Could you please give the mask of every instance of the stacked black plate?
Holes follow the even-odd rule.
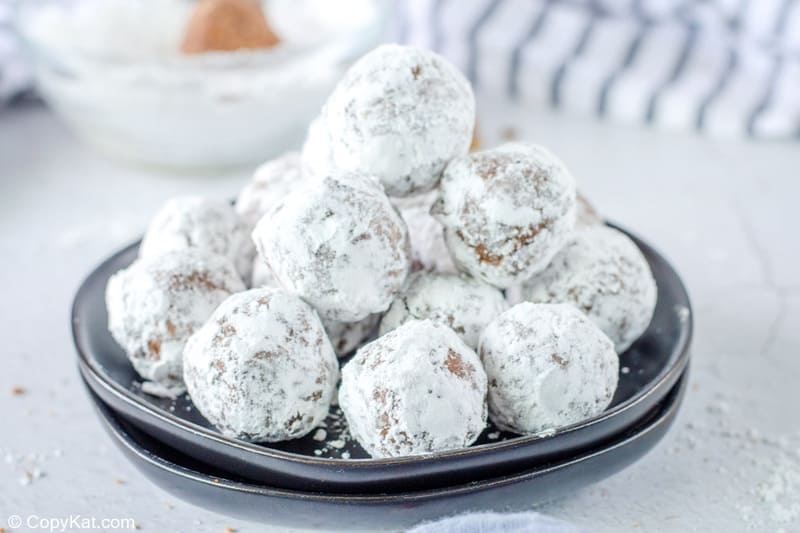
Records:
[[[620,384],[611,406],[603,414],[547,434],[521,437],[488,427],[476,444],[467,449],[399,459],[370,459],[354,440],[346,439],[346,421],[335,406],[328,419],[326,431],[284,443],[256,445],[221,436],[193,407],[187,395],[171,400],[143,393],[141,381],[108,331],[104,295],[107,278],[136,259],[138,242],[112,256],[91,273],[78,292],[73,307],[73,333],[79,357],[79,368],[104,426],[132,462],[158,485],[197,505],[242,518],[295,527],[397,529],[428,519],[470,510],[524,508],[604,478],[632,463],[658,442],[675,417],[686,386],[692,323],[689,299],[677,274],[654,249],[631,235],[649,261],[658,285],[659,297],[654,317],[647,332],[621,356]]]

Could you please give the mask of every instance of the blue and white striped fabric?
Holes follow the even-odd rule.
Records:
[[[12,0],[0,0],[0,105],[12,99],[26,94],[30,91],[32,83],[30,69],[21,52],[19,43],[11,24]]]
[[[473,0],[399,0],[398,41],[432,48],[450,58],[470,76],[481,98],[507,97],[531,106],[549,106],[569,112],[681,130],[700,130],[714,135],[788,139],[800,136],[800,57],[800,0]]]
[[[715,135],[786,139],[800,137],[800,71],[800,0],[396,0],[399,41],[435,49],[450,58],[471,77],[481,98],[507,98],[532,106],[549,106],[573,113],[680,130],[698,130]],[[11,0],[0,0],[0,104],[30,90],[30,70],[22,57],[10,24]]]

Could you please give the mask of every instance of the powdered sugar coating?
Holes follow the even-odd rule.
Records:
[[[255,288],[262,287],[269,287],[278,288],[279,286],[271,271],[269,266],[266,262],[260,255],[256,254],[253,264],[252,271],[252,280],[251,287]]]
[[[363,319],[355,322],[347,322],[323,320],[323,324],[337,356],[342,357],[348,355],[357,348],[376,331],[382,315],[379,313],[370,315]]]
[[[312,121],[309,127],[305,141],[303,145],[301,158],[302,162],[303,171],[310,176],[324,176],[330,173],[334,168],[331,151],[328,130],[323,117],[319,116]]]
[[[224,256],[231,260],[245,282],[249,282],[255,250],[248,234],[248,228],[229,203],[200,196],[183,196],[172,198],[166,202],[151,221],[140,246],[139,253],[140,257],[151,257],[168,252],[193,248],[199,249]]]
[[[653,315],[657,298],[657,286],[647,261],[639,249],[626,235],[610,227],[596,225],[578,229],[567,245],[559,252],[545,271],[523,285],[524,296],[531,301],[545,303],[571,303],[584,312],[615,344],[617,352],[622,354],[647,328]]]
[[[489,285],[465,275],[452,274],[420,273],[413,275],[407,288],[396,298],[381,321],[380,334],[384,334],[411,320],[429,319],[449,326],[472,350],[477,349],[480,336],[484,328],[501,313],[508,309],[508,305],[501,291]]]
[[[619,361],[612,342],[581,312],[569,304],[535,304],[527,302],[515,306],[498,317],[485,329],[481,339],[479,352],[489,380],[488,399],[490,418],[499,428],[518,433],[537,433],[575,423],[600,413],[610,404],[617,386]]]
[[[290,151],[279,157],[266,162],[257,168],[252,179],[240,192],[236,200],[235,209],[250,231],[266,213],[275,209],[291,191],[302,187],[305,178],[299,153],[295,151]]]
[[[456,273],[456,268],[452,260],[444,239],[443,229],[440,223],[430,214],[430,210],[438,195],[436,191],[410,197],[400,198],[395,198],[391,201],[399,211],[408,227],[412,253],[412,270],[417,271],[421,270],[448,273]]]
[[[224,301],[205,324],[187,342],[184,355],[184,376],[188,392],[198,410],[225,435],[252,442],[274,442],[298,438],[308,433],[326,417],[338,378],[338,362],[317,315],[311,307],[297,297],[279,289],[259,288],[236,294]]]
[[[542,271],[567,240],[575,225],[575,181],[564,165],[541,146],[512,143],[493,150],[473,153],[449,162],[441,181],[439,197],[431,212],[445,227],[445,238],[455,264],[459,269],[500,288],[506,288],[523,281]]]
[[[579,191],[576,196],[576,228],[605,224],[599,213],[591,202],[582,194]]]
[[[182,384],[182,354],[185,342],[208,318],[217,306],[228,296],[245,288],[237,272],[227,258],[199,250],[190,249],[137,260],[127,268],[119,271],[108,280],[105,297],[108,315],[108,328],[114,338],[125,350],[134,368],[144,379],[156,381],[169,387]]]
[[[338,401],[347,418],[351,433],[372,457],[393,457],[421,454],[466,447],[476,440],[486,424],[486,375],[476,354],[449,327],[427,320],[409,322],[358,350],[355,356],[343,369]]]
[[[364,56],[351,67],[329,97],[323,109],[324,121],[329,134],[332,162],[336,168],[347,171],[358,171],[377,176],[390,196],[405,196],[429,190],[436,185],[447,162],[452,158],[466,154],[471,144],[475,118],[475,100],[470,84],[458,69],[441,56],[428,50],[396,45],[382,45]]]
[[[370,336],[376,330],[382,314],[373,314],[359,321],[353,322],[343,322],[331,320],[323,320],[323,325],[338,357],[343,357],[349,354]],[[259,255],[254,262],[253,273],[253,287],[266,287],[279,288],[277,281],[273,276],[266,262]]]
[[[314,187],[292,193],[277,211],[257,224],[252,235],[260,254],[268,263],[275,278],[282,287],[298,295],[311,304],[325,320],[352,322],[362,320],[371,314],[385,311],[404,284],[410,268],[410,252],[406,225],[376,182],[362,175],[349,175],[342,179],[327,177],[315,183]]]

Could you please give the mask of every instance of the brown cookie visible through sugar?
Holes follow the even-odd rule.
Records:
[[[573,177],[559,160],[541,146],[512,143],[493,150],[474,153],[452,160],[445,169],[439,189],[439,195],[430,212],[444,227],[445,239],[452,258],[458,269],[499,288],[507,288],[525,281],[544,269],[552,258],[565,243],[575,225],[575,183]]]

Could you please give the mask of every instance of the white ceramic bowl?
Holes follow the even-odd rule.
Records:
[[[319,111],[322,103],[350,63],[379,42],[387,14],[386,2],[378,0],[357,0],[360,16],[349,26],[323,29],[313,25],[308,4],[267,1],[268,18],[273,3],[282,13],[281,24],[298,30],[270,50],[224,52],[187,56],[177,52],[193,4],[186,0],[31,0],[20,3],[16,21],[33,59],[38,87],[46,101],[88,142],[112,154],[132,161],[187,171],[223,169],[257,164],[301,143],[309,122]]]

